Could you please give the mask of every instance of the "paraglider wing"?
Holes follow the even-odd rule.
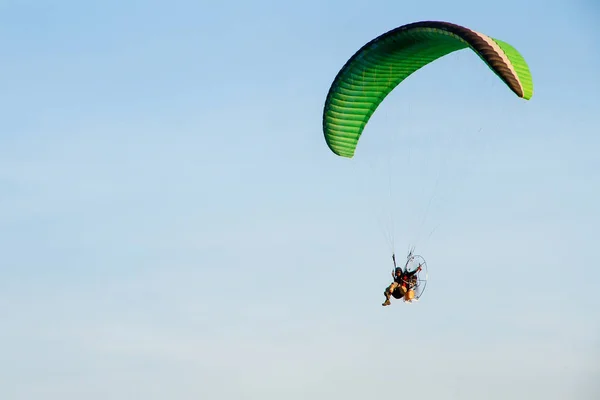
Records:
[[[374,39],[365,45],[352,56],[339,72],[331,86],[325,102],[323,117],[323,127],[326,143],[336,155],[352,158],[363,130],[374,111],[390,92],[412,73],[435,60],[452,52],[470,47],[518,97],[529,100],[534,92],[531,74],[525,60],[516,49],[509,44],[461,26],[447,22],[423,21],[402,26],[392,30]]]

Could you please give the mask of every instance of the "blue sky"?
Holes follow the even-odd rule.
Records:
[[[600,14],[591,1],[533,0],[529,2],[427,1],[406,4],[396,1],[212,2],[210,1],[0,1],[1,94],[0,145],[0,398],[5,399],[280,399],[363,399],[401,394],[422,399],[593,399],[600,393],[600,346],[598,244],[600,84],[595,22]],[[352,161],[334,156],[325,145],[321,129],[322,104],[332,79],[345,61],[364,43],[395,26],[424,19],[449,20],[509,42],[525,55],[534,76],[534,97],[528,103],[517,98],[469,51],[449,55],[412,76],[387,98],[370,121]],[[395,249],[402,257],[412,243],[428,261],[430,277],[426,293],[417,305],[380,306],[391,268],[390,251],[381,229],[393,214]]]

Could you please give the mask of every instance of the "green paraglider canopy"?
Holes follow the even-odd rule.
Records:
[[[517,96],[529,100],[533,93],[532,76],[524,59],[516,49],[507,43],[461,26],[447,22],[425,21],[401,26],[378,37],[365,45],[352,56],[339,72],[332,84],[326,99],[323,116],[323,127],[326,143],[336,155],[352,158],[363,130],[373,113],[389,93],[412,73],[441,57],[458,50],[471,48],[490,68]]]

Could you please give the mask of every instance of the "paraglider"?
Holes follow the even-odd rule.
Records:
[[[392,296],[397,299],[402,299],[406,303],[411,303],[419,300],[425,288],[427,280],[427,265],[425,261],[421,256],[415,255],[411,251],[408,256],[404,268],[398,267],[396,263],[395,254],[391,254],[394,265],[394,270],[392,273],[393,281],[386,289],[384,293],[386,299],[381,306],[388,306],[391,304],[390,299]],[[420,273],[423,272],[424,276]]]
[[[421,68],[439,58],[461,49],[471,48],[488,66],[518,97],[528,100],[533,96],[533,85],[531,73],[522,55],[510,44],[462,26],[446,22],[432,21],[424,21],[401,26],[381,35],[364,45],[346,62],[333,81],[326,98],[323,115],[323,130],[327,145],[335,155],[349,158],[353,157],[360,137],[371,116],[387,95],[409,76]]]
[[[332,83],[325,100],[322,122],[326,144],[333,153],[342,157],[353,158],[360,138],[370,118],[388,94],[408,77],[429,63],[456,51],[469,48],[503,81],[514,94],[520,98],[528,100],[533,96],[533,83],[531,73],[523,56],[510,44],[456,24],[438,21],[422,21],[401,26],[384,33],[361,47],[343,66]],[[420,299],[427,280],[426,262],[422,257],[414,255],[411,249],[403,269],[396,266],[395,254],[393,253],[394,267],[393,282],[385,291],[386,300],[383,305],[390,305],[390,296],[410,302]]]

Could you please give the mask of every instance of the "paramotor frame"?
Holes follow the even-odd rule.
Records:
[[[428,278],[428,271],[427,264],[424,258],[419,255],[415,255],[411,252],[408,256],[404,268],[405,271],[410,272],[417,270],[418,267],[421,266],[421,271],[418,271],[409,282],[408,289],[414,290],[415,295],[412,301],[419,300],[425,289]],[[397,288],[392,294],[395,299],[405,298]]]

